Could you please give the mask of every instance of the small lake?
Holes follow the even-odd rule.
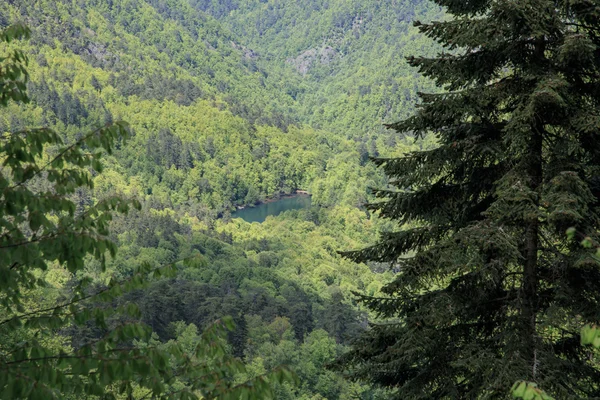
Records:
[[[292,197],[286,197],[276,201],[262,203],[254,207],[246,207],[231,214],[232,218],[241,218],[250,223],[254,222],[263,223],[268,216],[275,216],[285,211],[307,208],[311,207],[311,195],[300,194]]]

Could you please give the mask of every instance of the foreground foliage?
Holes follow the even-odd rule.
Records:
[[[589,350],[580,346],[579,333],[583,325],[599,320],[600,271],[592,251],[563,235],[569,226],[595,242],[599,225],[598,183],[600,144],[597,133],[600,110],[597,93],[600,76],[597,4],[585,1],[458,2],[438,0],[454,16],[452,20],[419,25],[421,30],[449,50],[435,58],[409,58],[410,63],[447,90],[445,94],[421,94],[423,103],[413,117],[389,126],[400,133],[412,132],[419,136],[433,130],[440,144],[435,150],[414,152],[404,157],[376,161],[391,179],[392,188],[375,192],[382,201],[369,206],[400,225],[400,231],[384,232],[378,244],[346,255],[354,260],[387,262],[401,272],[383,289],[385,296],[362,296],[360,300],[381,317],[340,362],[356,377],[397,389],[397,398],[425,399],[468,398],[502,398],[517,379],[532,380],[558,399],[600,396],[600,371]],[[524,388],[530,394],[536,394],[535,388]]]

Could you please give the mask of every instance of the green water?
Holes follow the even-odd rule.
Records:
[[[261,223],[269,216],[275,216],[285,211],[298,209],[309,208],[311,205],[311,197],[308,195],[304,195],[300,194],[292,197],[283,198],[279,200],[260,204],[254,207],[247,207],[241,210],[238,210],[232,214],[232,218],[241,218],[250,223],[255,222]]]

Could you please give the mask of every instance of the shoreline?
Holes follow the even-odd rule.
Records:
[[[248,205],[244,206],[234,205],[235,209],[233,212],[249,208],[253,208],[261,205],[262,204],[266,204],[276,202],[287,198],[302,197],[310,197],[313,195],[308,192],[300,189],[296,189],[293,193],[287,194],[280,192],[279,197],[269,197],[252,205]]]

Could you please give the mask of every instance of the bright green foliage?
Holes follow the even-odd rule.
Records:
[[[265,126],[273,107],[262,108],[261,102],[268,96],[278,107],[285,103],[278,96],[285,90],[273,88],[273,73],[248,72],[250,61],[231,45],[228,34],[211,17],[190,11],[182,0],[170,1],[168,11],[155,1],[136,0],[110,8],[107,1],[25,1],[7,5],[9,13],[34,22],[32,39],[22,46],[30,56],[30,93],[33,101],[25,108],[9,107],[10,112],[0,115],[0,126],[9,132],[23,126],[48,125],[68,143],[77,141],[82,130],[121,118],[127,120],[134,135],[104,158],[104,172],[94,177],[94,191],[76,191],[73,201],[80,207],[119,193],[139,199],[143,209],[123,217],[116,215],[110,226],[111,239],[120,248],[115,258],[109,258],[104,273],[98,260],[88,257],[84,268],[74,276],[54,264],[43,274],[52,287],[32,294],[26,307],[34,309],[61,296],[72,284],[71,279],[89,279],[93,288],[101,288],[111,280],[129,279],[139,267],[168,265],[175,260],[198,256],[195,266],[177,266],[177,277],[153,280],[142,290],[135,290],[118,299],[118,305],[133,302],[140,307],[141,320],[152,328],[162,342],[174,338],[169,324],[179,321],[196,325],[200,331],[224,315],[232,315],[237,328],[227,335],[232,354],[240,357],[253,350],[245,318],[259,316],[268,324],[278,318],[289,318],[294,334],[294,349],[315,329],[324,329],[336,344],[336,356],[347,341],[361,329],[364,313],[356,310],[349,292],[364,289],[376,294],[386,274],[373,274],[369,267],[340,259],[335,250],[349,246],[363,246],[374,238],[376,223],[356,207],[368,198],[367,187],[385,184],[373,164],[360,165],[379,147],[383,154],[396,154],[408,148],[418,148],[413,140],[397,140],[394,147],[385,148],[387,136],[374,137],[362,146],[356,140],[314,128]],[[288,213],[263,225],[251,225],[238,221],[227,226],[216,216],[238,204],[248,204],[300,187],[313,192],[313,203],[332,207]],[[297,387],[285,384],[285,391],[296,397],[343,398],[356,388],[365,394],[370,388],[345,382],[341,376],[323,368],[310,368],[310,383]],[[88,323],[67,329],[55,340],[74,347],[100,338],[107,329]],[[116,315],[107,321],[108,331],[120,320]],[[235,104],[250,105],[247,111],[263,116],[253,117]],[[254,84],[264,79],[267,89]],[[260,363],[247,360],[249,369]],[[186,51],[195,59],[188,64]],[[253,354],[265,360],[269,354]],[[222,81],[224,93],[216,90]],[[268,345],[259,350],[268,353]]]
[[[429,44],[412,24],[414,18],[428,20],[441,17],[441,8],[427,1],[364,0],[313,0],[300,2],[292,0],[216,1],[191,0],[199,7],[214,16],[239,37],[242,43],[256,52],[258,65],[285,76],[289,83],[287,90],[299,105],[298,116],[314,126],[321,126],[333,132],[353,136],[362,141],[372,135],[376,137],[387,136],[383,131],[381,123],[394,121],[401,117],[407,117],[415,108],[416,90],[433,86],[406,64],[397,60],[403,56],[416,53],[435,55],[436,46]]]
[[[433,54],[423,37],[409,22],[414,14],[428,20],[439,13],[439,7],[421,2],[373,1],[249,1],[219,14],[210,7],[229,7],[229,1],[147,0],[27,0],[6,2],[0,9],[0,24],[27,20],[32,29],[31,40],[18,46],[30,57],[28,89],[33,101],[23,108],[12,104],[0,116],[0,131],[14,131],[30,126],[48,126],[70,145],[81,139],[81,133],[121,118],[129,122],[132,134],[124,147],[117,141],[112,155],[104,155],[102,173],[94,176],[94,190],[77,190],[72,197],[79,210],[116,194],[139,199],[143,210],[115,216],[110,225],[110,237],[119,249],[115,258],[107,258],[105,271],[94,257],[87,257],[83,269],[74,274],[52,262],[41,276],[50,286],[27,293],[26,312],[71,298],[74,281],[90,280],[88,295],[105,287],[109,281],[129,280],[140,267],[144,271],[191,257],[195,262],[176,266],[177,274],[151,280],[142,290],[130,290],[110,304],[139,304],[141,321],[150,326],[162,344],[176,338],[171,323],[194,324],[200,332],[223,315],[232,315],[237,328],[226,335],[232,354],[246,357],[247,376],[258,376],[281,361],[302,372],[302,385],[278,385],[276,398],[375,398],[367,385],[347,382],[338,374],[324,368],[365,325],[367,314],[356,307],[350,291],[361,290],[373,295],[392,274],[379,264],[359,265],[339,257],[337,249],[362,247],[373,240],[379,222],[357,207],[370,198],[368,187],[383,186],[386,180],[368,160],[370,155],[395,156],[423,144],[383,130],[381,124],[409,114],[419,88],[432,86],[407,65],[395,61],[399,55],[420,51]],[[290,212],[259,225],[235,220],[235,205],[248,205],[298,188],[311,191],[314,204],[325,208]],[[92,322],[70,326],[54,336],[51,346],[75,348],[96,340],[124,320],[116,314],[106,320],[106,330]],[[287,317],[294,338],[281,340],[272,335],[258,346],[252,322],[259,316],[266,326]],[[308,342],[323,344],[323,352],[299,350]],[[33,332],[18,330],[11,337],[18,342]],[[98,308],[108,304],[90,298]],[[234,381],[243,382],[242,373]]]
[[[415,116],[389,126],[399,133],[421,136],[433,131],[440,145],[432,150],[412,152],[404,157],[376,160],[390,178],[391,188],[375,191],[380,200],[369,207],[400,226],[395,230],[383,233],[377,245],[347,254],[352,260],[388,262],[399,272],[394,280],[383,288],[384,296],[361,296],[362,302],[381,317],[340,362],[355,377],[397,389],[397,399],[467,399],[504,398],[512,384],[519,379],[534,381],[558,399],[600,396],[600,371],[589,350],[579,346],[579,328],[600,318],[600,272],[593,251],[565,238],[564,231],[571,226],[595,243],[599,226],[598,175],[600,171],[600,143],[598,135],[600,76],[598,6],[596,2],[531,0],[509,1],[468,1],[438,0],[455,18],[444,22],[417,24],[423,32],[448,49],[435,58],[410,58],[408,62],[448,91],[442,94],[424,94]],[[527,388],[527,397],[538,392]]]
[[[592,345],[598,349],[600,346],[600,331],[596,325],[586,325],[581,332],[581,345]]]
[[[381,121],[393,121],[413,107],[411,100],[424,83],[415,70],[394,60],[396,56],[421,49],[425,40],[408,22],[414,12],[429,20],[438,8],[404,5],[392,13],[393,1],[347,4],[343,1],[272,5],[253,0],[221,22],[193,8],[187,0],[135,0],[122,4],[108,1],[26,0],[9,4],[0,11],[0,19],[33,21],[32,41],[26,48],[32,56],[30,84],[35,103],[25,112],[16,112],[9,118],[0,116],[0,126],[8,130],[20,126],[45,125],[74,138],[82,129],[114,119],[126,119],[135,133],[127,146],[117,152],[96,187],[98,193],[124,190],[176,209],[193,203],[194,212],[213,216],[236,205],[247,205],[300,187],[314,193],[315,203],[329,206],[340,203],[358,205],[366,201],[369,187],[383,184],[382,177],[371,164],[364,165],[370,156],[400,154],[402,138],[382,132]],[[300,75],[286,57],[298,58],[304,51],[321,46],[321,36],[336,53],[331,63],[314,68],[315,74]],[[262,41],[251,26],[261,23],[263,10],[276,25]],[[349,21],[364,21],[356,30]],[[273,58],[274,51],[285,56]],[[253,32],[243,33],[242,25]],[[327,8],[324,18],[316,18]],[[385,50],[385,61],[378,58]]]
[[[149,344],[171,355],[170,364],[172,371],[168,382],[170,389],[162,396],[178,398],[179,394],[191,391],[199,395],[200,399],[216,399],[229,400],[252,399],[276,399],[273,389],[274,384],[297,384],[297,378],[290,370],[279,365],[273,367],[259,375],[249,376],[242,380],[234,380],[235,375],[246,374],[248,369],[240,359],[230,357],[226,337],[227,333],[235,328],[232,318],[228,317],[215,323],[198,336],[195,325],[174,324],[178,332],[177,339],[163,344],[155,340],[151,340]],[[199,398],[192,395],[190,398]],[[141,347],[145,349],[150,347]]]
[[[539,389],[535,383],[531,383],[523,381],[519,381],[514,384],[511,390],[514,398],[526,400],[554,400],[554,398],[545,393],[543,390]]]
[[[366,396],[373,392],[367,385],[346,382],[341,375],[327,369],[327,365],[343,352],[344,347],[360,330],[365,314],[353,308],[351,291],[360,289],[376,294],[382,281],[389,273],[373,274],[368,266],[355,264],[338,256],[335,250],[350,243],[354,246],[365,245],[369,236],[373,241],[375,231],[362,211],[353,208],[338,206],[331,210],[311,210],[289,211],[275,218],[270,217],[262,224],[249,224],[239,219],[226,223],[221,220],[215,222],[215,231],[198,231],[203,226],[193,219],[176,219],[174,211],[143,210],[115,220],[113,232],[118,235],[119,253],[107,263],[107,270],[118,276],[128,276],[137,265],[144,262],[159,265],[173,259],[193,257],[193,261],[179,267],[177,277],[154,281],[142,291],[135,291],[121,300],[139,305],[143,322],[152,327],[160,340],[167,341],[178,336],[171,327],[181,321],[203,328],[222,315],[232,315],[237,328],[228,334],[228,339],[233,355],[244,356],[247,372],[236,377],[236,381],[260,375],[280,365],[287,365],[296,372],[301,382],[298,386],[287,384],[276,386],[276,399],[308,399],[320,395],[332,400],[351,398],[355,392]],[[70,333],[75,340],[94,333],[84,329]],[[387,399],[382,390],[382,394],[377,399]]]
[[[26,93],[27,70],[25,68],[27,63],[27,59],[23,52],[18,49],[15,49],[6,56],[0,58],[0,63],[3,72],[0,78],[0,106],[6,106],[10,100],[24,102],[28,100]],[[9,43],[15,39],[29,37],[31,31],[23,25],[13,25],[3,30],[0,34],[0,39],[2,42]]]
[[[114,213],[127,213],[131,207],[140,208],[139,202],[124,200],[118,196],[107,197],[88,206],[76,203],[76,192],[94,187],[92,175],[102,173],[102,157],[112,152],[118,141],[128,136],[127,124],[118,122],[95,130],[66,146],[61,137],[50,129],[29,129],[5,134],[0,142],[0,276],[0,397],[9,399],[27,398],[34,399],[97,396],[113,399],[121,395],[133,396],[134,391],[144,390],[143,397],[158,396],[183,399],[212,398],[232,399],[273,397],[271,383],[293,382],[293,376],[287,369],[279,368],[240,383],[233,383],[233,376],[245,371],[244,364],[228,351],[225,339],[228,331],[233,329],[232,319],[226,318],[207,329],[193,348],[187,349],[176,343],[164,345],[143,345],[151,336],[150,327],[138,322],[141,313],[134,304],[125,303],[115,308],[115,301],[121,294],[147,286],[149,274],[156,278],[173,276],[176,272],[175,263],[157,269],[144,262],[123,281],[112,279],[101,288],[92,287],[88,278],[80,280],[56,297],[44,276],[50,268],[55,271],[59,269],[75,274],[84,269],[86,259],[95,259],[104,272],[107,253],[115,256],[116,246],[109,238],[109,224]],[[27,59],[20,50],[13,50],[2,62],[0,69],[0,97],[5,108],[10,100],[26,103]],[[91,324],[105,332],[102,336],[73,346],[60,339],[60,331]],[[3,31],[0,36],[5,43],[29,34],[28,28],[13,26]],[[183,380],[184,384],[172,391],[174,379]],[[139,345],[131,345],[134,338]],[[31,307],[32,300],[39,303]]]

